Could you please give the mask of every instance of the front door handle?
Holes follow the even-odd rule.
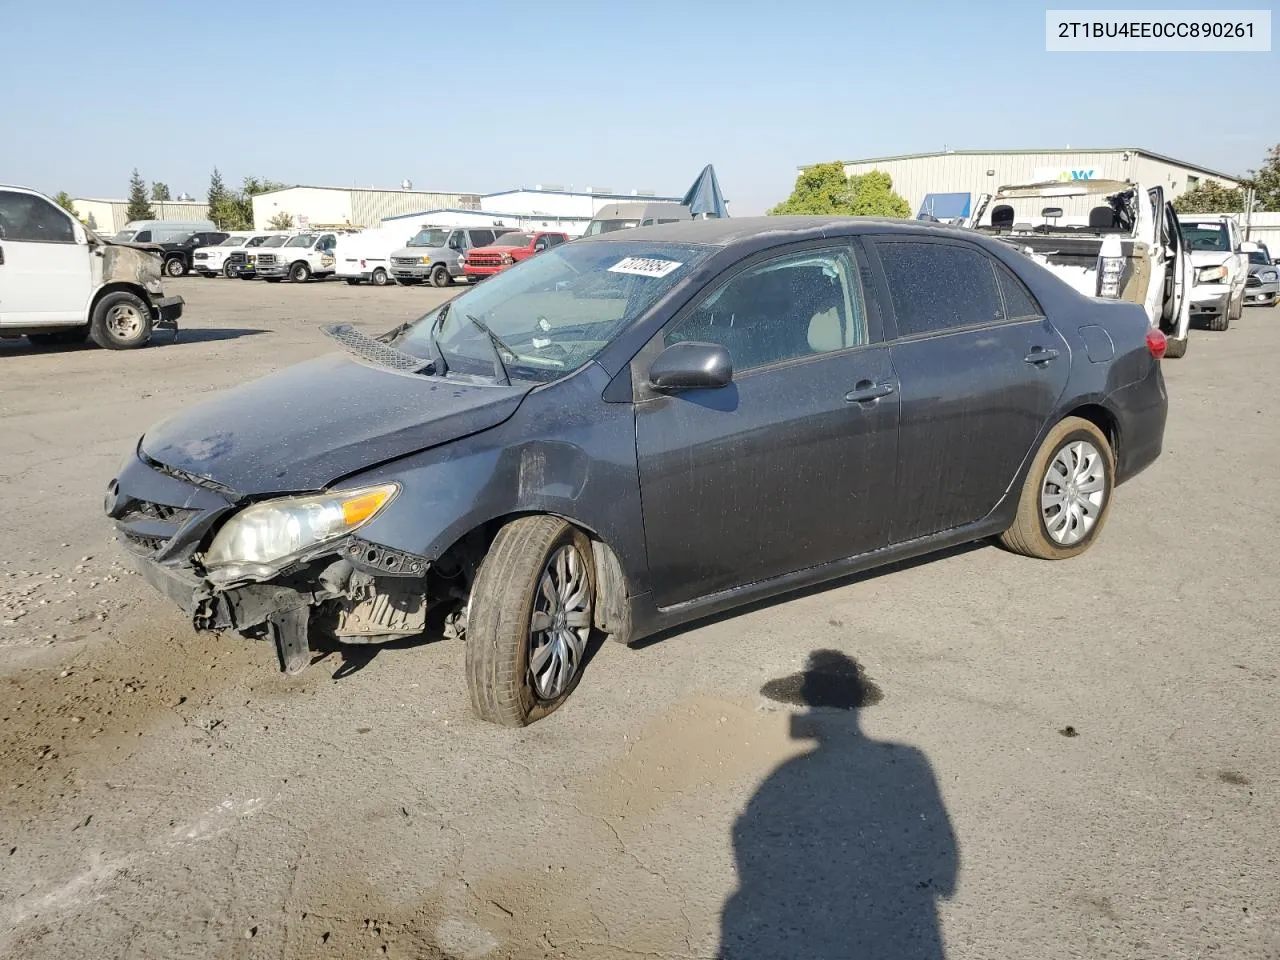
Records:
[[[883,382],[879,383],[869,380],[860,380],[851,391],[845,395],[845,399],[850,402],[865,403],[873,402],[891,394],[896,390],[893,382]]]
[[[1056,349],[1047,349],[1037,346],[1032,348],[1028,355],[1025,358],[1025,362],[1037,365],[1049,362],[1059,357],[1059,351]]]

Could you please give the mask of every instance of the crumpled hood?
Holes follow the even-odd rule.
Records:
[[[171,417],[146,433],[140,449],[151,460],[224,485],[239,494],[252,496],[317,490],[350,473],[496,426],[513,415],[530,386],[471,386],[437,377],[397,373],[362,363],[340,353],[305,362],[240,386]]]
[[[1208,266],[1213,266],[1223,264],[1233,258],[1234,254],[1223,251],[1191,251],[1190,256],[1193,266],[1198,268]]]

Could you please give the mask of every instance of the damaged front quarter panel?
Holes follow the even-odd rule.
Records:
[[[141,287],[149,294],[156,297],[163,296],[163,290],[159,258],[149,252],[124,245],[105,243],[102,250],[102,271],[101,284],[122,282]]]

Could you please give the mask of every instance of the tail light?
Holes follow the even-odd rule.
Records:
[[[1156,359],[1160,359],[1164,357],[1167,349],[1167,337],[1160,329],[1152,329],[1147,334],[1145,340],[1148,349],[1151,355]]]

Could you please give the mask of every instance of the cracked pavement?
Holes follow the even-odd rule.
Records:
[[[1280,957],[1280,803],[1278,534],[1272,494],[1280,467],[1280,390],[1270,362],[1280,344],[1280,311],[1251,309],[1225,334],[1196,330],[1186,359],[1165,363],[1172,405],[1163,459],[1119,492],[1102,541],[1081,559],[1044,565],[984,545],[727,616],[631,650],[604,644],[566,707],[524,731],[485,726],[470,718],[456,641],[386,649],[335,679],[343,655],[332,654],[297,677],[280,676],[265,644],[195,634],[168,603],[118,566],[100,506],[103,487],[137,435],[167,412],[209,392],[330,349],[317,326],[349,318],[375,333],[424,312],[447,292],[187,279],[168,284],[188,302],[180,341],[130,354],[0,343],[0,484],[8,510],[0,553],[0,955],[26,958],[716,958],[732,933],[757,930],[760,957],[787,918],[770,903],[802,905],[815,957],[870,955],[829,945],[854,941],[858,924],[905,957]],[[838,649],[862,664],[884,699],[850,716],[777,705],[759,694],[765,682],[797,672],[814,649]]]

